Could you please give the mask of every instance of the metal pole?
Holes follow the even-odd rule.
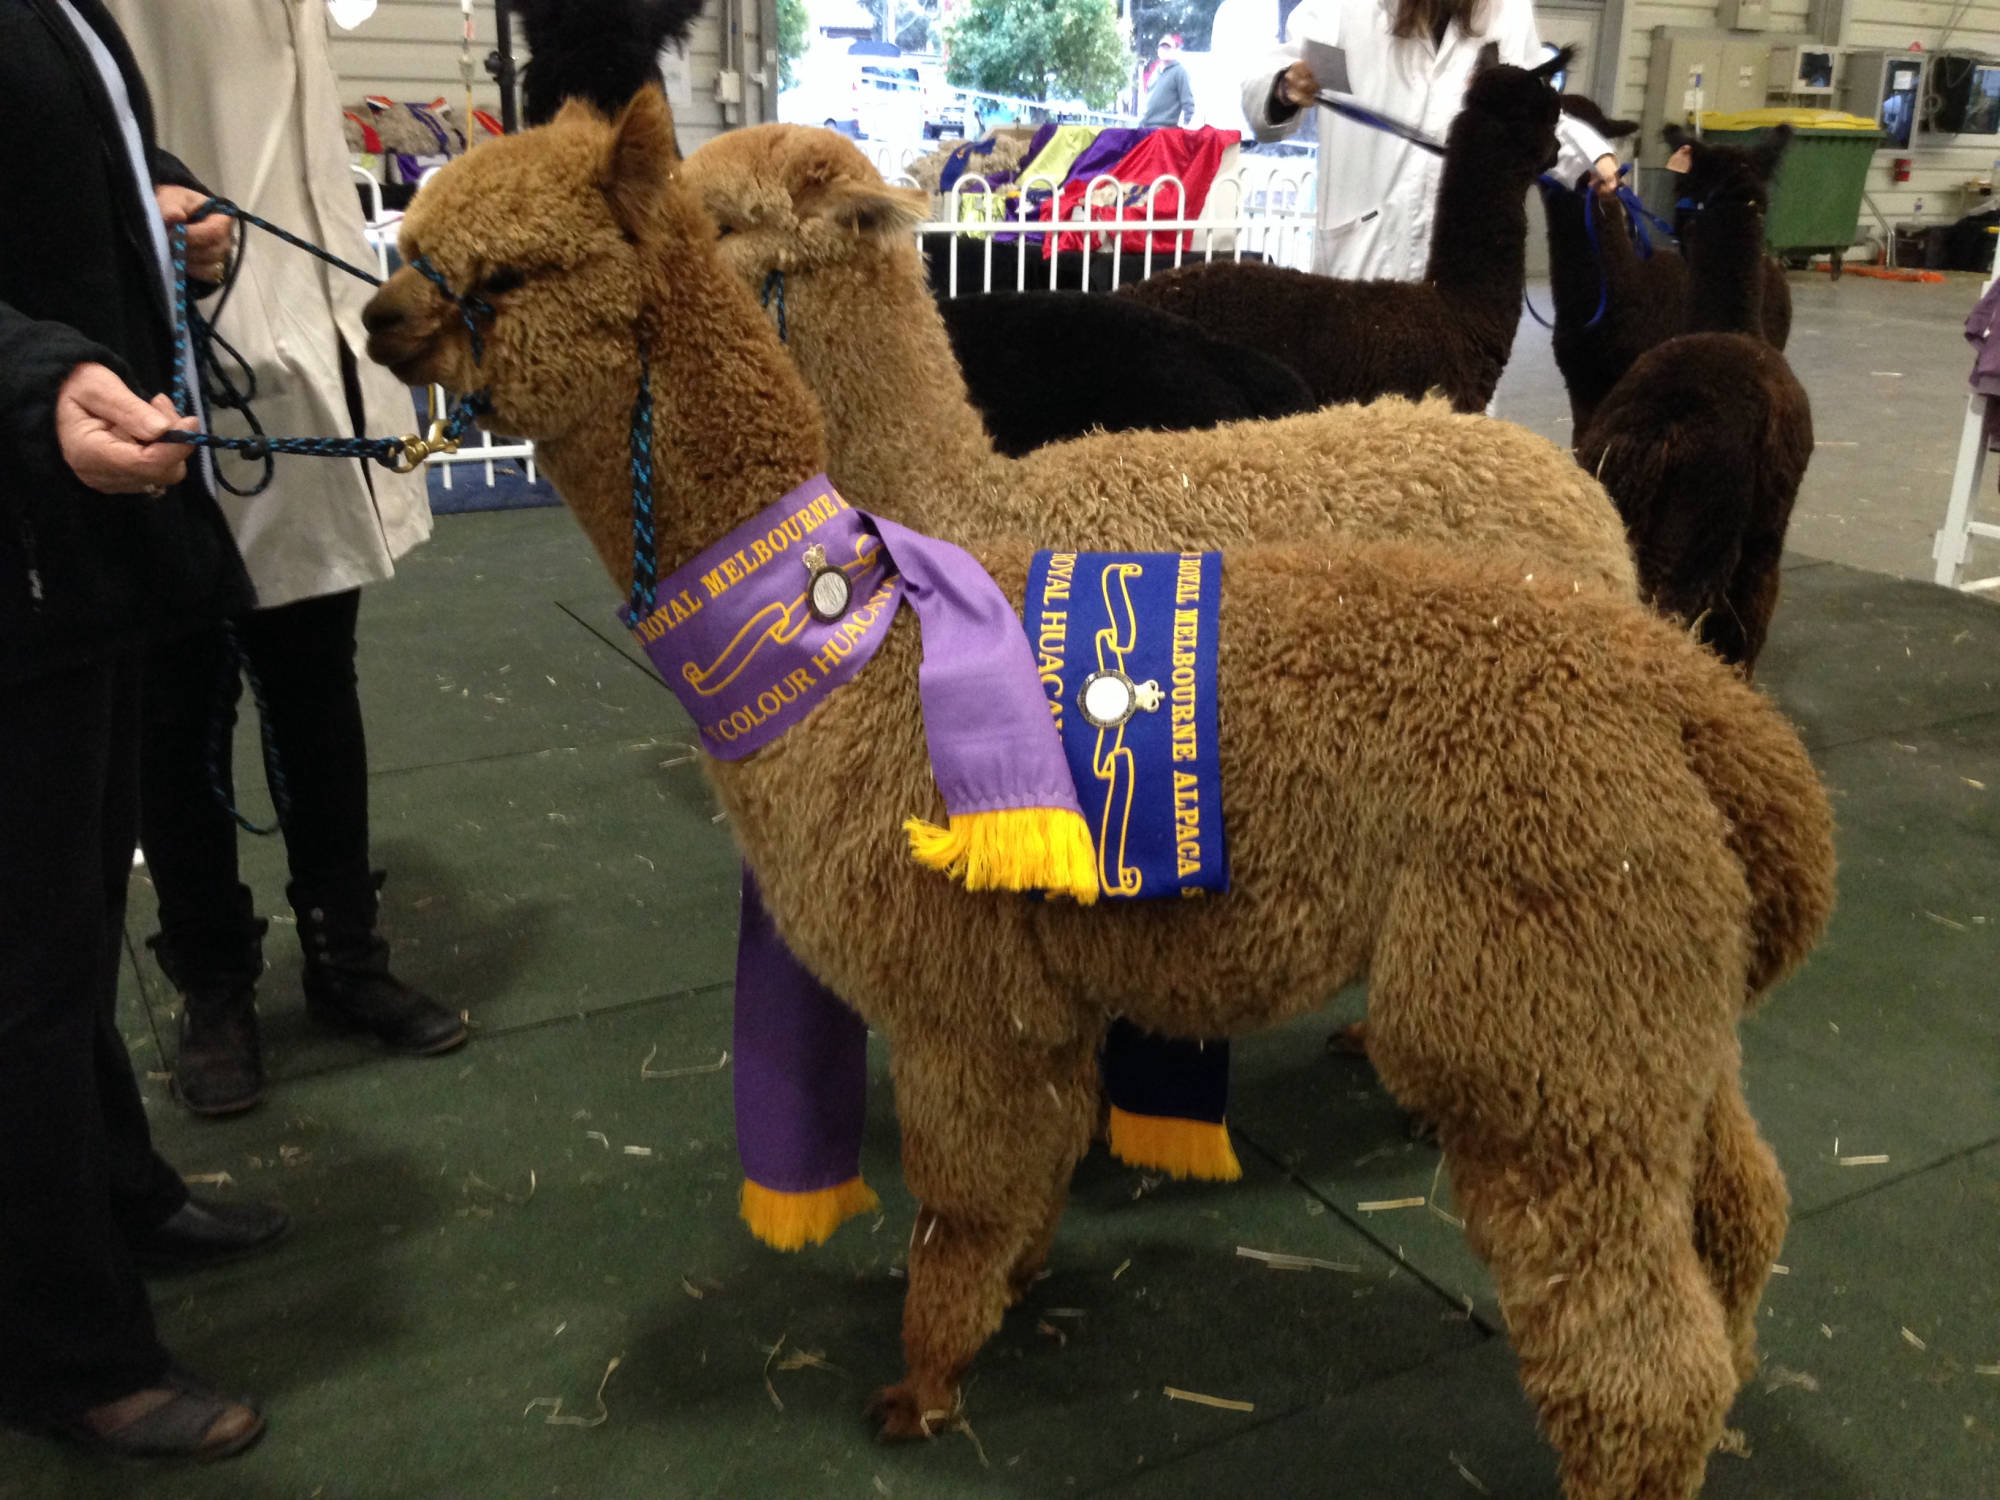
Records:
[[[498,86],[500,95],[500,111],[503,130],[512,134],[520,129],[516,93],[516,71],[512,45],[511,22],[512,0],[495,0],[496,49],[487,59],[487,70]]]

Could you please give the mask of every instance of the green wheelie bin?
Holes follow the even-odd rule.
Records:
[[[1887,139],[1874,120],[1837,111],[1792,107],[1727,113],[1708,111],[1699,116],[1701,136],[1722,145],[1752,147],[1780,123],[1792,126],[1793,136],[1772,186],[1766,229],[1767,248],[1789,262],[1818,253],[1830,254],[1832,276],[1840,276],[1846,250],[1855,243],[1867,172],[1875,152]]]

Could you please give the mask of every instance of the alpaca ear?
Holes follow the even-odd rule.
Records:
[[[1563,47],[1531,71],[1532,76],[1547,81],[1552,80],[1557,74],[1566,73],[1575,58],[1576,48],[1572,45]],[[1497,57],[1497,46],[1495,52]]]
[[[599,184],[619,224],[629,233],[636,233],[649,218],[653,203],[681,160],[677,147],[671,111],[661,90],[650,86],[636,93],[612,125],[613,134],[600,169]]]
[[[1477,55],[1473,70],[1473,77],[1500,65],[1500,53],[1497,43],[1489,41],[1482,45]]]
[[[811,214],[831,221],[861,237],[885,240],[906,237],[929,215],[930,198],[919,189],[895,187],[878,181],[858,181],[848,177],[830,182],[810,207]]]
[[[1792,137],[1792,126],[1781,123],[1772,129],[1750,152],[1751,165],[1761,179],[1767,183],[1773,178]]]
[[[547,123],[552,124],[566,123],[572,125],[587,122],[603,125],[607,118],[587,99],[580,95],[572,95],[565,99],[560,109]]]

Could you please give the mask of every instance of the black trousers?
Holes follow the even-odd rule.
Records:
[[[137,827],[141,669],[136,645],[113,659],[0,688],[0,1413],[17,1418],[64,1416],[159,1382],[168,1359],[157,1338],[145,1289],[126,1248],[126,1235],[155,1226],[187,1201],[179,1175],[154,1152],[139,1091],[114,1015],[125,903]]]
[[[252,897],[238,877],[237,826],[215,795],[215,780],[233,797],[230,750],[242,679],[222,625],[155,645],[147,670],[142,843],[159,902],[163,951],[186,976],[235,972],[248,928],[254,931]],[[356,589],[250,613],[233,621],[233,630],[263,697],[267,751],[266,780],[284,811],[283,831],[293,889],[311,897],[295,904],[335,906],[374,899],[369,865],[367,756],[355,666],[359,593]]]

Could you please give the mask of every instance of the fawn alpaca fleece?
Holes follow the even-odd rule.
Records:
[[[1752,1357],[1755,1303],[1784,1226],[1783,1184],[1738,1092],[1734,1026],[1746,1003],[1804,957],[1824,922],[1832,890],[1828,808],[1797,738],[1769,706],[1672,627],[1626,602],[1405,546],[1325,544],[1228,552],[1221,624],[1222,763],[1234,890],[1207,902],[1097,907],[965,891],[909,861],[898,820],[936,808],[917,697],[918,629],[901,616],[868,667],[782,740],[708,771],[785,941],[890,1042],[908,1183],[924,1205],[908,1268],[904,1380],[876,1398],[886,1433],[914,1437],[952,1410],[965,1369],[1050,1251],[1070,1171],[1095,1122],[1096,1047],[1113,1012],[1167,1035],[1253,1030],[1312,1008],[1353,974],[1369,971],[1372,1055],[1397,1096],[1436,1120],[1472,1241],[1493,1265],[1523,1373],[1574,1500],[1690,1495]],[[440,174],[406,219],[402,242],[455,288],[501,287],[478,362],[455,307],[415,270],[400,271],[370,304],[370,352],[407,379],[489,391],[495,425],[536,437],[552,474],[621,588],[631,576],[627,422],[645,361],[655,393],[656,551],[662,573],[826,465],[818,412],[680,176],[665,101],[646,92],[613,125],[573,108],[546,129],[498,142]],[[1018,602],[1031,541],[980,546],[982,563]],[[1752,825],[1733,844],[1720,794]]]

